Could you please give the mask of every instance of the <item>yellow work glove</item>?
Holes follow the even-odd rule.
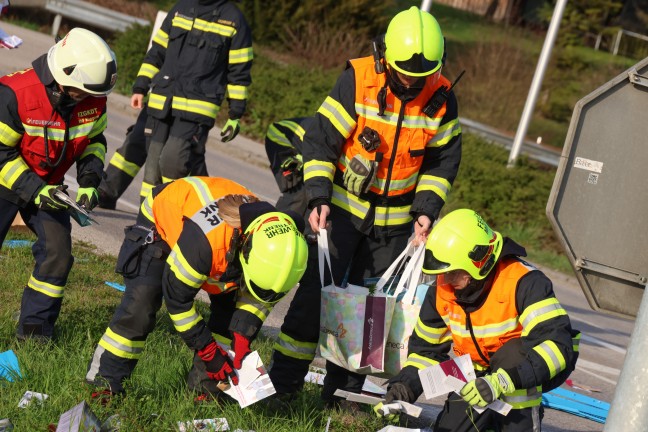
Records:
[[[381,402],[373,406],[373,410],[377,417],[383,418],[392,423],[398,423],[400,416],[400,407],[398,408],[392,405],[396,404],[388,404]]]
[[[89,211],[93,210],[97,206],[99,197],[97,189],[93,187],[80,187],[77,192],[77,196],[76,201],[79,205]]]
[[[228,119],[222,129],[220,134],[222,142],[228,142],[236,137],[240,130],[239,119]]]
[[[515,387],[510,377],[507,372],[500,368],[496,372],[474,380],[468,383],[461,389],[460,393],[464,400],[472,406],[485,407],[498,398],[502,394],[509,394],[515,391]]]
[[[375,161],[370,161],[358,153],[352,158],[345,171],[343,177],[343,182],[347,190],[357,196],[358,196],[363,192],[368,192],[376,176],[377,164]]]
[[[53,196],[56,191],[61,191],[65,192],[68,186],[64,185],[46,185],[40,189],[38,193],[34,199],[34,204],[41,209],[45,210],[54,211],[64,210],[68,208],[68,206],[60,201]]]

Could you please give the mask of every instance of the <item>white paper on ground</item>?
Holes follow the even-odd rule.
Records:
[[[495,400],[495,401],[483,408],[481,408],[473,405],[473,409],[479,413],[483,413],[486,409],[490,409],[504,416],[506,416],[512,408],[511,405],[498,399]],[[453,376],[447,376],[445,379],[446,384],[454,390],[458,395],[465,384],[465,383],[461,381]]]
[[[213,419],[206,419],[186,421],[179,421],[177,424],[180,432],[211,431],[229,431],[229,426],[226,418],[215,418]]]
[[[39,403],[41,403],[48,398],[48,394],[39,393],[30,391],[26,391],[22,397],[18,405],[19,408],[24,408],[31,404],[35,399]]]
[[[366,379],[363,385],[362,390],[369,393],[382,395],[386,394],[386,390],[383,388],[372,382],[368,379]],[[308,383],[314,383],[320,385],[324,385],[324,380],[325,374],[323,373],[313,371],[309,371],[305,377],[304,381]]]
[[[242,409],[269,396],[276,393],[275,389],[269,377],[257,351],[253,351],[248,355],[244,359],[240,370],[238,370],[239,384],[238,386],[231,385],[229,389],[224,392],[236,400]]]
[[[349,392],[339,389],[333,395],[344,398],[349,401],[367,404],[371,405],[375,405],[381,402],[384,402],[384,399],[377,397]],[[418,418],[422,411],[421,407],[402,401],[395,401],[390,404],[400,411],[412,417]]]

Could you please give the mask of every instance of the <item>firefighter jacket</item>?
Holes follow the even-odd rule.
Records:
[[[512,338],[521,338],[524,346],[529,348],[523,361],[514,368],[506,369],[517,389],[513,394],[503,395],[502,399],[517,409],[537,405],[541,402],[542,385],[548,383],[557,375],[575,363],[574,359],[577,355],[579,332],[572,332],[569,317],[556,298],[550,280],[541,272],[518,257],[527,255],[523,247],[506,238],[500,259],[480,290],[469,300],[461,301],[450,286],[443,284],[443,275],[437,276],[437,285],[430,286],[409,344],[408,360],[400,373],[390,382],[403,382],[409,386],[417,397],[423,392],[417,371],[449,359],[448,351],[452,348],[456,356],[469,354],[478,374],[488,371],[490,359],[494,353]]]
[[[106,97],[88,97],[72,106],[53,107],[50,96],[57,86],[50,72],[44,55],[33,62],[33,68],[13,73],[0,78],[0,175],[0,197],[16,204],[21,205],[31,202],[40,189],[47,184],[61,184],[67,171],[75,162],[77,166],[77,180],[80,187],[98,187],[102,174],[106,149],[106,142],[103,132],[107,126]]]
[[[226,93],[229,105],[229,118],[238,119],[244,114],[251,80],[251,70],[253,54],[251,32],[242,14],[232,2],[223,0],[206,1],[202,0],[180,0],[170,11],[152,40],[152,44],[139,71],[132,93],[145,94],[151,88],[148,105],[149,115],[162,120],[169,115],[212,127]]]
[[[284,182],[282,165],[287,158],[294,157],[302,158],[303,146],[303,140],[308,123],[312,121],[312,116],[305,118],[295,118],[283,120],[273,123],[269,127],[265,139],[265,148],[271,168],[281,192],[283,193],[287,191],[283,186]]]
[[[304,177],[310,206],[317,200],[325,200],[347,212],[357,229],[368,234],[371,229],[384,232],[410,232],[413,217],[424,214],[435,220],[444,204],[457,173],[461,157],[461,129],[459,124],[456,99],[453,92],[438,112],[431,118],[422,111],[439,86],[451,86],[442,75],[436,84],[429,77],[422,91],[413,99],[405,102],[396,97],[387,84],[386,74],[376,74],[372,56],[359,59],[351,60],[331,92],[317,112],[313,126],[307,129],[304,141]],[[357,153],[378,164],[377,176],[368,192],[357,197],[345,189],[342,178],[349,162]],[[380,135],[380,146],[374,151],[366,151],[357,139],[367,126]]]
[[[194,304],[194,299],[201,288],[211,294],[227,293],[238,288],[239,277],[225,282],[231,272],[226,256],[235,227],[231,226],[220,217],[217,201],[228,194],[253,195],[250,191],[235,182],[221,178],[197,177],[187,177],[158,187],[142,202],[141,214],[155,225],[157,233],[171,249],[162,281],[165,302],[174,326],[191,349],[201,349],[212,340],[212,335]],[[268,305],[257,300],[245,290],[241,290],[236,306],[236,311],[230,329],[250,338],[261,326],[271,309]],[[234,266],[239,262],[236,256]]]

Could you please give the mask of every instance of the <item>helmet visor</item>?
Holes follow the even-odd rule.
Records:
[[[418,76],[431,74],[437,70],[440,65],[440,61],[429,60],[421,53],[416,53],[406,60],[395,60],[394,62],[396,67],[405,73],[408,73],[415,76]]]
[[[436,258],[431,250],[426,248],[425,253],[423,266],[423,270],[425,273],[434,274],[442,273],[451,266],[451,264],[440,260]]]
[[[261,288],[251,280],[249,280],[248,289],[260,300],[266,303],[271,304],[277,303],[280,300],[288,293],[284,292],[279,293],[275,291]]]
[[[112,90],[116,83],[117,73],[117,69],[115,61],[111,61],[106,64],[106,75],[105,79],[103,83],[93,84],[83,83],[83,89],[87,90],[92,93],[108,93]]]

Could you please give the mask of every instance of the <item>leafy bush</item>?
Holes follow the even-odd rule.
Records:
[[[152,26],[146,26],[134,25],[124,32],[119,34],[109,43],[117,56],[118,72],[118,79],[116,87],[116,91],[123,94],[130,95],[131,89],[147,50],[148,44],[152,30]]]

